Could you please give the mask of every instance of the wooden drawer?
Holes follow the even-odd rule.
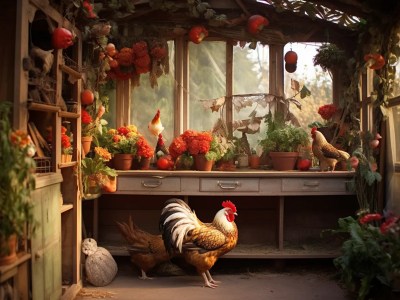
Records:
[[[342,178],[334,179],[336,178],[287,178],[282,180],[282,192],[319,192],[327,194],[335,192],[335,193],[339,192],[344,193],[348,192],[345,184],[349,181]]]
[[[164,177],[166,178],[158,177],[124,177],[120,176],[122,177],[118,177],[117,184],[118,184],[117,189],[119,191],[147,191],[170,192],[181,192],[181,182],[180,178],[176,177]]]
[[[259,179],[257,178],[214,178],[204,178],[200,180],[200,191],[203,192],[259,192]]]

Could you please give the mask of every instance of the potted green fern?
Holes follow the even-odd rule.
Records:
[[[265,121],[267,124],[267,130],[265,136],[259,143],[265,153],[271,158],[271,162],[273,169],[280,171],[287,170],[293,170],[295,167],[297,159],[299,155],[298,150],[300,146],[306,146],[310,143],[308,133],[303,128],[294,126],[290,124],[286,124],[281,116],[277,115],[273,118],[271,113],[265,116]]]

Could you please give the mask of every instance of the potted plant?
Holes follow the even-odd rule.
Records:
[[[271,113],[266,115],[265,121],[267,124],[267,130],[265,136],[259,143],[263,150],[271,159],[272,167],[276,170],[282,171],[283,170],[293,170],[295,167],[297,159],[299,155],[298,150],[299,146],[306,146],[310,143],[308,133],[303,128],[294,126],[290,124],[286,124],[282,116],[277,115],[273,118]]]
[[[104,190],[108,192],[115,192],[116,188],[116,178],[117,174],[115,170],[107,166],[106,164],[111,158],[111,153],[108,152],[108,150],[100,147],[94,147],[94,157],[85,157],[81,162],[83,189],[84,199],[90,199],[96,197],[101,193],[101,190]]]
[[[337,234],[344,235],[345,240],[342,245],[341,251],[341,255],[334,260],[334,264],[339,271],[340,279],[350,292],[355,293],[360,300],[367,299],[398,299],[394,294],[394,290],[399,288],[400,274],[400,217],[390,214],[385,217],[378,213],[369,213],[365,210],[361,210],[356,218],[351,216],[339,219],[339,229],[329,231]]]
[[[21,237],[29,237],[29,234],[33,232],[35,223],[33,211],[33,204],[30,200],[31,194],[35,187],[35,162],[33,158],[35,150],[30,138],[26,132],[20,130],[12,131],[9,121],[9,116],[10,104],[3,101],[0,105],[0,188],[0,262],[9,263],[14,262],[17,258],[15,251],[16,247],[17,239]],[[10,249],[9,245],[13,246]]]
[[[346,58],[344,50],[340,49],[337,45],[333,44],[325,44],[321,45],[313,59],[314,66],[320,66],[323,71],[328,71],[332,78],[332,71],[337,68],[341,66],[345,63]]]

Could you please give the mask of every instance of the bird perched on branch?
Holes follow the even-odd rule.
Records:
[[[350,154],[344,151],[338,149],[333,146],[329,143],[327,141],[322,133],[318,131],[316,127],[313,127],[311,131],[312,139],[313,139],[312,146],[312,151],[316,158],[317,157],[320,163],[320,167],[321,171],[329,170],[334,171],[337,163],[340,161],[346,161],[350,156]]]
[[[196,215],[184,201],[175,197],[166,201],[165,206],[161,212],[160,223],[160,228],[166,249],[171,255],[174,253],[181,253],[187,263],[194,266],[203,279],[206,287],[214,288],[217,287],[217,282],[211,276],[209,271],[220,257],[230,251],[236,246],[238,238],[238,230],[234,221],[237,214],[236,206],[230,201],[226,201],[222,202],[223,209],[219,210],[216,214],[212,223],[204,223],[198,219]]]
[[[149,122],[148,127],[149,130],[151,134],[157,137],[161,134],[164,129],[164,128],[161,122],[160,115],[160,111],[158,108],[157,112],[151,121]]]
[[[123,223],[117,222],[118,227],[122,235],[128,243],[128,250],[133,264],[140,268],[141,274],[140,279],[153,279],[148,277],[146,273],[161,263],[166,262],[170,260],[170,256],[166,249],[161,235],[153,235],[141,229],[133,222],[132,217],[130,217],[127,223],[121,222]]]

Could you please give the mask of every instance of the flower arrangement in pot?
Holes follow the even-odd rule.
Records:
[[[81,130],[82,150],[85,155],[89,153],[91,148],[91,144],[93,137],[98,133],[102,133],[103,126],[107,125],[107,121],[101,118],[105,112],[105,108],[102,104],[98,107],[97,111],[93,112],[94,106],[90,106],[82,107],[81,112]],[[91,115],[94,114],[94,116]]]
[[[97,136],[97,144],[106,148],[111,153],[113,157],[112,162],[114,167],[118,170],[127,170],[131,169],[134,157],[137,153],[137,143],[140,136],[137,129],[136,125],[129,125],[125,126],[122,126],[116,129],[109,129],[104,133],[100,136]]]
[[[10,104],[3,101],[0,105],[0,176],[0,262],[6,264],[13,263],[17,258],[15,253],[17,240],[20,237],[27,238],[33,231],[36,223],[34,218],[33,209],[33,204],[31,201],[31,194],[35,187],[35,178],[34,174],[36,165],[33,157],[35,153],[35,148],[30,138],[25,131],[20,130],[12,131],[9,121]],[[13,241],[13,247],[9,247],[9,241]]]
[[[281,171],[286,170],[293,170],[295,167],[297,159],[299,155],[298,150],[300,146],[307,146],[310,142],[308,134],[303,128],[294,126],[290,124],[286,124],[283,120],[284,119],[277,114],[274,119],[270,112],[266,117],[265,121],[267,124],[267,130],[265,136],[259,143],[265,153],[268,154],[271,159],[273,169]],[[285,164],[281,165],[280,160],[276,160],[276,156],[284,156],[283,161]]]
[[[71,142],[71,138],[67,133],[67,128],[63,126],[61,128],[61,139],[62,159],[61,158],[62,163],[64,163],[71,162],[72,158],[73,148]]]
[[[115,169],[109,168],[106,164],[111,158],[111,154],[108,150],[101,147],[94,147],[94,156],[92,157],[86,156],[81,162],[82,177],[83,187],[83,197],[86,199],[90,199],[97,196],[103,190],[109,192],[115,192],[116,188],[116,184],[115,179],[117,175]],[[112,183],[115,186],[111,186]]]
[[[203,162],[209,162],[206,169],[209,170],[212,166],[214,162],[222,158],[228,148],[224,148],[222,141],[223,137],[213,134],[209,131],[203,131],[187,130],[179,136],[174,139],[170,145],[169,150],[170,154],[175,161],[179,156],[184,155],[188,157],[191,156],[194,160],[194,164],[196,159],[203,159]],[[197,164],[196,169],[201,169]]]
[[[150,162],[155,153],[155,151],[153,147],[151,147],[147,140],[143,137],[145,136],[140,135],[136,143],[137,148],[137,152],[136,156],[139,163],[139,168],[142,169],[149,169],[150,167]]]

